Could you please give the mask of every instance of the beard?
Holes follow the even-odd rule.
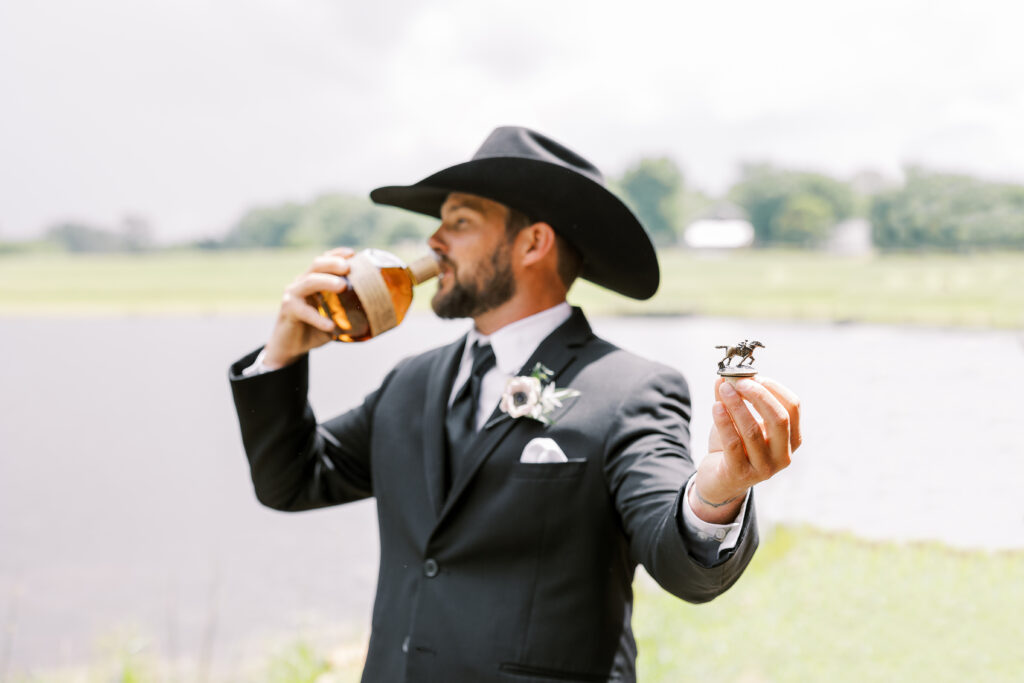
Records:
[[[452,286],[448,292],[443,292],[440,285],[431,302],[432,309],[438,317],[450,319],[455,318],[474,317],[494,309],[508,301],[516,291],[514,275],[511,266],[508,246],[504,245],[493,253],[487,273],[478,268],[477,275],[471,282],[467,276],[465,281],[459,279],[455,264],[443,256],[441,261],[448,265]]]

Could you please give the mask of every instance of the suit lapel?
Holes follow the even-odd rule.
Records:
[[[538,362],[543,363],[552,373],[552,381],[556,382],[562,371],[576,358],[577,350],[593,335],[581,309],[574,308],[573,315],[542,342],[530,358],[519,370],[518,375],[528,375]],[[512,419],[497,406],[490,418],[476,435],[468,452],[473,454],[474,461],[471,467],[465,469],[465,474],[452,484],[451,490],[443,505],[438,521],[438,527],[450,513],[479,469],[512,430],[529,418]]]
[[[444,502],[444,478],[446,454],[445,419],[448,398],[461,357],[465,341],[464,337],[448,347],[439,355],[431,372],[428,382],[423,423],[423,447],[426,484],[431,505],[435,514],[440,516]]]

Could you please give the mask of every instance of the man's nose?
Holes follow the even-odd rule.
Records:
[[[438,253],[444,253],[446,246],[440,236],[441,230],[441,226],[438,226],[434,233],[427,239],[427,244],[429,248]]]

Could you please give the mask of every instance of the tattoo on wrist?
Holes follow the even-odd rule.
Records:
[[[701,503],[714,508],[719,508],[733,502],[742,496],[740,494],[721,502],[713,502],[704,498],[695,484],[694,483],[693,490]]]

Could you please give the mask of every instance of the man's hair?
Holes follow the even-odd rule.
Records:
[[[579,275],[582,267],[582,256],[579,251],[566,240],[556,231],[557,271],[567,291]],[[505,223],[507,240],[511,242],[518,234],[522,230],[536,222],[524,213],[509,207]]]

